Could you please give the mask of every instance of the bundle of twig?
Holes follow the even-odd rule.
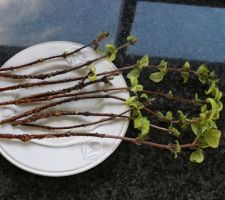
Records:
[[[44,103],[44,105],[37,106],[25,112],[0,120],[0,125],[6,124],[10,124],[14,126],[24,126],[38,129],[51,130],[70,130],[66,132],[58,133],[53,132],[48,134],[27,134],[23,135],[11,134],[0,134],[0,138],[5,139],[18,139],[22,141],[29,141],[33,139],[54,138],[77,136],[83,136],[105,138],[118,139],[137,144],[142,144],[160,148],[167,149],[176,154],[180,152],[181,148],[190,148],[195,149],[191,156],[191,160],[198,162],[203,160],[202,148],[209,147],[217,148],[220,136],[220,132],[215,123],[223,106],[220,100],[223,95],[216,85],[218,81],[215,77],[214,72],[210,72],[205,65],[201,65],[196,71],[191,69],[188,61],[180,68],[171,68],[167,66],[168,63],[163,60],[159,65],[155,66],[149,64],[148,56],[145,56],[132,65],[119,67],[119,69],[98,73],[93,65],[97,61],[107,58],[112,62],[116,57],[116,55],[119,50],[131,44],[135,44],[137,40],[134,36],[129,36],[126,43],[116,48],[114,45],[106,45],[106,51],[96,58],[88,61],[80,65],[66,69],[39,74],[14,74],[19,69],[26,68],[46,61],[52,59],[65,58],[73,54],[74,56],[83,49],[90,46],[98,47],[100,41],[109,35],[106,33],[101,33],[98,37],[89,44],[71,52],[40,59],[22,65],[0,68],[0,72],[1,82],[4,78],[16,80],[25,80],[26,82],[16,84],[5,87],[0,87],[0,93],[22,89],[27,89],[65,83],[72,83],[72,86],[60,89],[42,92],[18,98],[14,100],[2,101],[0,103],[1,107],[13,105],[29,105],[35,103]],[[145,90],[138,80],[141,73],[146,69],[152,69],[153,71],[150,75],[150,79],[155,83],[161,82],[166,74],[170,72],[174,72],[181,75],[185,84],[190,76],[196,77],[203,84],[209,87],[205,93],[207,97],[206,99],[199,99],[197,95],[194,99],[188,99],[173,95],[171,91],[167,93],[158,91]],[[134,122],[134,126],[140,133],[134,138],[122,137],[109,134],[87,133],[77,132],[71,131],[74,129],[102,123],[116,118],[125,120],[130,119]],[[57,109],[57,106],[88,99],[113,99],[126,105],[130,108],[118,114],[114,113],[103,113],[87,111],[71,111]],[[179,117],[176,120],[170,110],[165,114],[153,109],[153,105],[156,96],[173,101],[191,105],[199,108],[199,117],[189,117],[181,111],[177,111]],[[195,135],[191,143],[184,144],[180,144],[177,138],[174,144],[161,144],[148,141],[150,127],[167,133],[178,138],[182,134],[180,130],[188,126]],[[82,116],[87,117],[91,116],[98,117],[105,117],[89,123],[76,124],[69,126],[57,126],[43,125],[37,122],[61,116]],[[130,82],[128,87],[113,87],[111,81],[114,77],[124,73],[130,72],[126,75]],[[54,77],[61,76],[82,68],[88,68],[88,73],[83,76],[71,78],[63,78],[55,80],[45,80]],[[88,86],[97,84],[102,83],[110,87],[93,90],[88,90]],[[152,117],[164,122],[169,126],[163,127],[150,123]],[[127,99],[122,98],[114,94],[123,91],[129,92],[133,95]],[[132,113],[131,118],[125,114],[131,111]],[[30,82],[34,79],[40,79],[36,82]]]

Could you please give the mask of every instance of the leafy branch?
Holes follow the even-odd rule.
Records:
[[[0,92],[11,91],[19,89],[25,89],[50,85],[72,82],[73,86],[26,96],[14,100],[8,101],[0,102],[1,107],[14,104],[17,106],[41,102],[45,104],[35,107],[25,112],[4,119],[0,121],[0,125],[6,124],[10,124],[14,126],[27,126],[38,129],[57,130],[69,130],[68,132],[32,135],[32,134],[19,135],[15,134],[0,134],[0,139],[18,139],[25,142],[36,139],[79,136],[118,139],[140,145],[145,145],[158,148],[166,149],[173,153],[176,158],[183,149],[188,148],[192,150],[190,157],[190,161],[199,163],[203,161],[205,156],[204,151],[205,148],[217,148],[219,144],[221,133],[216,124],[224,105],[221,103],[222,93],[218,87],[219,80],[217,79],[214,71],[210,71],[207,66],[203,64],[194,69],[189,62],[185,62],[180,68],[172,68],[166,60],[162,60],[158,65],[151,65],[149,56],[145,55],[132,65],[119,67],[119,69],[98,73],[94,63],[99,60],[107,58],[110,61],[114,61],[120,49],[125,48],[129,45],[135,45],[137,39],[134,35],[127,36],[127,42],[118,47],[112,44],[107,44],[104,50],[97,49],[100,41],[106,38],[108,34],[103,32],[94,40],[90,43],[72,52],[66,52],[62,54],[46,58],[42,58],[26,64],[10,67],[0,68],[0,76],[15,79],[26,79],[25,82],[0,88]],[[55,71],[43,74],[20,75],[9,73],[18,69],[32,66],[51,59],[64,58],[81,50],[92,45],[101,55],[94,59],[75,67],[63,70]],[[183,97],[175,94],[171,91],[154,91],[146,88],[140,82],[141,75],[148,70],[150,83],[160,84],[168,74],[172,72],[182,77],[184,86],[188,84],[190,77],[198,80],[200,84],[206,88],[200,98],[198,94],[193,95],[194,98]],[[87,111],[57,110],[57,106],[73,102],[82,101],[89,99],[101,99],[109,98],[117,100],[119,103],[127,105],[128,109],[120,114],[112,113],[102,113]],[[98,124],[100,125],[107,121],[115,119],[131,120],[137,132],[137,136],[133,138],[117,136],[109,134],[74,132],[69,131],[72,129]],[[72,126],[53,126],[38,124],[38,120],[44,120],[55,117],[66,116],[64,115],[76,116],[78,115],[86,117],[92,116],[99,117],[105,117],[98,120],[87,123],[71,125]],[[191,106],[199,112],[192,116],[181,110],[163,112],[154,109],[158,98],[163,98],[167,101],[177,102]],[[173,142],[168,144],[155,143],[150,140],[153,129],[164,132],[171,136]],[[46,81],[45,79],[61,75],[82,68],[88,69],[88,74],[78,77],[68,78]],[[114,88],[111,81],[115,76],[126,74],[129,81],[129,86]],[[88,86],[97,84],[104,83],[104,88],[93,90],[88,90]],[[128,91],[131,95],[129,98],[125,99],[115,94],[123,91]],[[191,139],[192,143],[183,143],[182,139],[186,132]],[[152,117],[160,121],[163,126],[153,123]],[[34,82],[29,82],[30,79],[40,79],[40,81]],[[124,115],[131,111],[131,116]]]

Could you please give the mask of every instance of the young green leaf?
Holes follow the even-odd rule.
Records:
[[[217,125],[216,124],[213,120],[209,120],[210,128],[217,129]]]
[[[181,69],[183,70],[181,71],[189,71],[191,66],[190,65],[190,64],[187,60],[183,65]]]
[[[148,94],[142,93],[140,97],[141,99],[149,101],[147,100],[149,100],[149,96],[147,95]]]
[[[164,118],[164,114],[162,112],[158,111],[157,114],[159,118]]]
[[[190,161],[193,162],[199,163],[203,162],[204,158],[204,155],[201,149],[198,149],[193,152],[192,153],[190,156]]]
[[[219,112],[223,109],[223,105],[222,102],[219,101],[217,104],[217,111]]]
[[[95,81],[96,79],[96,74],[94,75],[88,75],[88,80],[91,81]]]
[[[162,74],[165,75],[167,71],[168,62],[167,62],[164,60],[162,60],[159,65],[160,72],[164,73]]]
[[[206,104],[202,106],[201,107],[201,112],[204,113],[207,111],[207,105]]]
[[[177,137],[179,137],[181,134],[179,130],[172,126],[170,126],[169,129],[171,134]]]
[[[116,48],[114,44],[106,44],[105,47],[108,51],[108,52],[112,52],[116,50]]]
[[[157,82],[161,82],[164,76],[165,75],[161,72],[154,72],[156,73],[152,73],[150,76],[150,79],[154,82],[159,83]]]
[[[149,64],[149,59],[148,55],[144,55],[139,61],[138,59],[136,66],[142,70],[143,67],[147,67]]]
[[[177,154],[181,152],[181,147],[178,140],[176,140],[176,147],[174,152],[175,156],[175,158],[177,158]]]
[[[133,45],[134,44],[137,42],[137,37],[133,35],[129,35],[127,38],[127,41],[131,44]]]
[[[190,64],[187,60],[182,67],[181,70],[181,75],[183,79],[183,83],[186,83],[188,81],[189,77]]]
[[[140,75],[141,70],[138,68],[136,68],[132,70],[128,73],[127,77],[129,80],[131,76],[132,76],[138,79],[138,78]]]
[[[205,84],[206,83],[208,79],[208,75],[209,71],[206,65],[203,64],[202,66],[201,64],[196,72],[197,73],[199,77],[198,77],[200,82],[203,84]]]
[[[118,51],[115,46],[116,45],[110,44],[106,44],[105,47],[107,50],[106,49],[106,54],[108,57],[109,62],[110,61],[114,61],[116,57]]]
[[[173,96],[173,94],[171,90],[169,90],[168,95],[169,98],[172,98]]]
[[[116,50],[110,54],[108,58],[108,60],[112,62],[113,61],[117,58],[116,57],[118,51]]]
[[[216,129],[211,129],[207,131],[206,131],[204,135],[205,140],[208,144],[209,146],[213,148],[217,148],[219,145],[219,143],[221,135],[221,131],[220,131]]]
[[[211,113],[209,119],[213,119],[218,110],[217,111],[218,107],[217,109],[217,104],[213,98],[208,98],[207,97],[206,102],[211,104]]]
[[[143,108],[143,104],[139,102],[137,96],[134,96],[130,97],[127,99],[125,103],[127,104],[125,105],[127,105],[133,109],[138,109],[138,110]]]
[[[194,134],[197,136],[199,135],[199,125],[193,123],[192,125],[191,123],[191,128]]]
[[[132,87],[131,86],[131,91],[134,92],[139,92],[143,90],[143,85],[138,84],[136,85]]]
[[[168,111],[165,116],[165,119],[171,121],[173,118],[173,113],[170,111]]]
[[[203,74],[207,75],[209,72],[209,71],[206,65],[202,64],[202,66],[201,64],[196,72],[200,75],[204,75]]]
[[[127,103],[125,104],[129,106],[133,104],[132,103],[137,101],[137,97],[136,96],[132,96],[128,98],[125,103]]]
[[[131,76],[129,77],[131,85],[132,86],[134,86],[138,84],[138,80],[135,76]]]
[[[204,92],[206,93],[204,94],[209,94],[214,92],[216,89],[216,83],[215,82],[211,82],[211,84],[208,90]]]
[[[215,95],[215,99],[216,101],[220,101],[222,97],[222,92],[217,88],[216,87]]]
[[[144,136],[148,134],[149,132],[150,127],[150,123],[148,119],[146,117],[142,117],[140,118],[134,119],[134,128],[135,128],[141,131],[141,135]]]
[[[88,76],[88,80],[93,81],[95,81],[97,77],[96,74],[96,70],[95,66],[91,65],[88,66],[88,67],[90,70],[90,72]]]

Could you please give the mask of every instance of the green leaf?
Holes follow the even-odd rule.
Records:
[[[135,128],[141,131],[141,135],[143,136],[148,134],[150,129],[150,124],[149,120],[145,117],[141,117],[141,118],[134,119],[134,128]]]
[[[222,97],[222,93],[217,87],[216,89],[215,96],[215,100],[218,101],[220,101]]]
[[[108,60],[112,62],[113,61],[117,58],[116,57],[118,51],[116,50],[110,54],[108,58]]]
[[[200,116],[200,120],[205,120],[207,116],[206,113],[200,113],[199,116]]]
[[[138,128],[142,127],[142,118],[136,118],[138,119],[134,119],[134,128]]]
[[[131,76],[132,78],[132,76],[136,78],[138,78],[140,75],[141,70],[138,68],[136,68],[132,70],[128,73],[127,77],[129,80]]]
[[[205,113],[207,109],[207,105],[203,105],[201,108],[201,112],[204,113]]]
[[[134,109],[142,109],[143,108],[143,104],[139,102],[137,96],[131,96],[133,97],[129,97],[126,101],[125,104],[132,108],[132,109],[136,108]]]
[[[126,103],[125,101],[126,105],[130,106],[133,102],[137,101],[137,97],[135,96],[131,96],[133,97],[129,97],[126,101]]]
[[[181,70],[181,75],[183,79],[183,83],[186,83],[188,81],[189,77],[189,73],[187,72],[182,72]]]
[[[215,82],[212,82],[208,90],[204,92],[206,93],[204,94],[209,94],[213,92],[217,89],[216,86]]]
[[[105,47],[107,50],[106,49],[106,54],[108,57],[109,62],[110,61],[114,61],[116,57],[118,51],[115,46],[116,45],[110,44],[106,44]]]
[[[136,108],[132,108],[132,118],[134,119],[142,117],[142,115],[140,109]]]
[[[204,75],[202,74],[206,75],[210,72],[209,71],[206,65],[203,64],[199,66],[197,71],[196,71],[198,75]]]
[[[204,84],[207,82],[207,78],[200,76],[198,77],[200,78],[198,78],[201,83]]]
[[[164,73],[162,74],[165,75],[167,71],[168,62],[167,62],[164,60],[162,60],[159,65],[160,72]]]
[[[174,152],[175,156],[175,158],[177,158],[177,154],[181,152],[181,147],[178,140],[176,140],[176,147]]]
[[[144,55],[140,60],[138,60],[136,65],[138,69],[139,68],[141,71],[143,67],[147,67],[149,64],[149,59],[148,55]]]
[[[206,142],[204,137],[202,136],[200,136],[197,141],[198,142],[198,146],[201,148],[205,148],[209,147],[208,143]]]
[[[116,50],[116,48],[114,44],[106,44],[105,47],[108,51],[112,53],[112,52]]]
[[[216,129],[211,129],[207,131],[206,131],[204,135],[205,140],[208,144],[209,146],[213,148],[217,148],[219,145],[219,143],[221,135],[221,131],[220,131]]]
[[[204,157],[203,153],[201,149],[198,149],[193,152],[192,153],[190,156],[190,161],[193,162],[199,163],[203,162],[204,158]]]
[[[177,113],[179,114],[179,118],[181,118],[186,117],[183,112],[182,110],[178,110]]]
[[[136,87],[136,91],[142,91],[143,89],[143,85],[138,84],[134,87]]]
[[[174,127],[170,126],[172,127],[169,127],[170,133],[175,136],[178,137],[179,137],[181,133],[180,132],[179,130]]]
[[[207,97],[206,102],[211,104],[211,113],[209,119],[213,119],[216,113],[218,108],[217,109],[217,104],[213,98],[208,98]]]
[[[219,101],[217,104],[217,111],[221,111],[223,109],[223,105],[222,102]]]
[[[219,119],[220,115],[219,112],[216,112],[213,118],[213,120],[215,120]]]
[[[88,78],[89,81],[95,81],[97,77],[96,78],[96,74],[94,75],[89,75]]]
[[[172,120],[173,118],[173,113],[170,111],[168,111],[165,116],[165,119],[168,120]]]
[[[191,127],[193,132],[197,137],[199,134],[199,126],[198,125],[193,123],[192,125],[191,123]]]
[[[201,64],[196,72],[197,73],[199,77],[198,78],[201,83],[204,84],[206,83],[208,79],[208,75],[209,71],[206,65],[203,64],[202,66]]]
[[[189,71],[190,69],[190,64],[187,60],[183,65],[181,69],[184,71]]]
[[[90,70],[90,74],[88,76],[88,80],[93,81],[95,81],[97,77],[96,74],[96,70],[95,66],[91,65],[88,66],[88,67]]]
[[[127,41],[131,44],[135,44],[137,41],[137,37],[133,35],[129,35],[127,38]]]
[[[181,151],[181,147],[178,140],[176,140],[176,147],[175,151],[176,153],[180,153]]]
[[[134,86],[138,84],[138,80],[135,76],[131,76],[129,77],[131,85]]]
[[[198,101],[199,100],[198,93],[195,93],[195,100]]]
[[[217,95],[216,93],[215,99],[216,101],[220,101],[222,97],[222,92],[220,90]]]
[[[172,98],[173,96],[173,94],[171,90],[169,90],[168,95],[169,98]]]
[[[191,128],[194,134],[198,137],[200,137],[207,129],[207,125],[206,124],[202,124],[192,123],[191,126]]]
[[[150,76],[150,79],[154,82],[158,83],[158,82],[162,81],[162,80],[164,76],[162,72],[154,72],[156,73],[152,73]]]
[[[158,111],[157,114],[159,118],[164,118],[164,114],[162,112]]]
[[[134,86],[131,88],[132,93],[133,92],[138,92],[139,90],[139,92],[143,90],[143,85],[138,84]]]
[[[210,120],[209,123],[210,124],[210,128],[218,129],[217,128],[217,127],[216,123],[212,120]]]
[[[189,77],[190,64],[187,60],[182,67],[181,70],[182,68],[181,73],[181,75],[183,79],[183,83],[186,83],[188,81]]]
[[[142,93],[140,97],[142,99],[148,101],[149,99],[148,95],[144,93]]]

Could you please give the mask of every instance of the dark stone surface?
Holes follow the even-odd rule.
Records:
[[[182,152],[176,160],[172,154],[164,150],[152,149],[125,143],[122,143],[114,153],[106,160],[96,167],[84,173],[73,176],[60,178],[50,178],[38,176],[25,172],[19,169],[0,156],[0,199],[5,200],[40,200],[47,200],[102,199],[109,199],[116,200],[120,199],[149,200],[221,200],[225,199],[225,149],[224,134],[223,135],[220,149],[210,149],[206,151],[206,159],[203,164],[198,165],[189,162],[189,151]],[[122,13],[127,15],[127,19],[123,16],[123,22],[119,22],[120,25],[116,31],[116,22],[120,20],[120,17],[110,18],[110,16],[103,18],[101,11],[108,12],[106,5],[112,1],[105,1],[106,3],[102,6],[103,1],[97,1],[99,5],[99,13],[92,12],[92,17],[84,18],[89,13],[83,12],[90,9],[91,1],[83,1],[75,5],[70,10],[65,0],[62,4],[54,0],[55,7],[45,5],[45,11],[48,11],[48,17],[53,18],[51,11],[57,15],[60,5],[68,8],[70,12],[63,14],[67,16],[80,9],[82,15],[76,15],[75,21],[83,20],[85,28],[83,27],[82,32],[86,31],[85,22],[97,21],[101,19],[102,28],[111,29],[113,33],[109,40],[112,41],[117,37],[117,44],[123,41],[131,30],[132,16],[135,10],[136,1],[124,1],[125,9]],[[36,38],[32,37],[33,30],[31,26],[32,23],[43,28],[45,26],[36,19],[34,21],[27,19],[23,22],[22,18],[18,25],[14,24],[15,27],[21,25],[21,30],[27,27],[26,39],[19,30],[12,32],[10,36],[12,40],[1,41],[0,45],[6,45],[0,48],[0,62],[2,63],[23,47],[16,48],[11,46],[25,46],[39,42],[58,39],[63,40],[71,40],[86,43],[88,39],[93,38],[99,30],[99,26],[88,29],[88,35],[82,37],[81,32],[73,32],[73,29],[67,28],[72,24],[66,24],[68,35],[64,32],[58,33],[49,36]],[[202,89],[196,81],[191,80],[191,85],[185,89],[180,83],[180,79],[175,78],[174,74],[166,78],[168,80],[157,89],[167,91],[170,89],[176,94],[190,96],[193,90],[197,88]],[[225,91],[225,82],[223,78],[225,74],[225,70],[224,63],[208,63],[209,67],[215,70],[221,79],[220,84],[221,91]],[[129,55],[125,58],[126,52],[123,52],[117,61],[118,65],[124,63],[132,63],[139,55]],[[158,107],[163,110],[167,110],[180,105],[176,104],[168,104],[161,100],[158,103]],[[217,1],[213,4],[209,1],[199,1],[198,5],[204,4],[210,6],[225,6],[224,1]],[[180,65],[186,58],[178,59],[168,58],[170,65],[175,67]],[[142,75],[142,81],[146,87],[156,88],[154,84],[149,84],[147,73]],[[224,132],[224,111],[218,124],[220,129]],[[131,125],[127,133],[130,136],[134,135],[134,131]],[[197,66],[201,61],[191,60],[192,66]],[[152,133],[153,139],[158,140],[162,136]],[[152,63],[157,63],[161,58],[152,58]],[[116,0],[112,6],[120,6],[120,2]],[[50,20],[46,22],[46,27],[54,23]],[[0,28],[5,26],[0,21]],[[198,1],[188,1],[192,4]],[[5,7],[0,4],[0,9]],[[3,37],[0,30],[0,38]],[[184,109],[190,109],[187,107],[181,107]],[[178,4],[179,1],[172,1]],[[82,28],[81,23],[78,28]],[[108,22],[112,22],[110,26]]]

